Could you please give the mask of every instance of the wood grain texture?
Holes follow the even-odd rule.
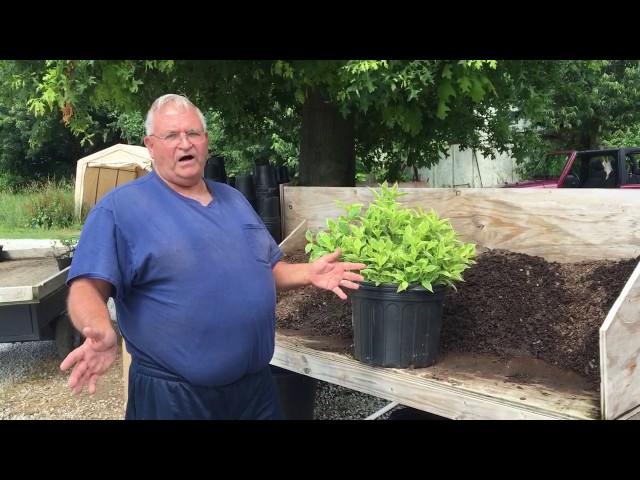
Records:
[[[328,382],[453,419],[598,419],[600,414],[598,395],[594,392],[553,388],[544,385],[516,383],[510,379],[473,373],[443,374],[447,365],[439,364],[423,369],[399,369],[372,367],[351,358],[343,353],[316,350],[311,346],[319,340],[276,334],[276,350],[271,364]]]
[[[640,371],[637,367],[640,362],[640,263],[635,269],[607,316],[600,330],[601,361],[601,392],[604,418],[609,419],[617,418],[626,412],[640,405]]]
[[[640,237],[637,233],[637,213],[640,209],[640,196],[637,192],[617,190],[592,190],[588,192],[569,189],[513,189],[497,188],[475,189],[408,189],[401,189],[408,194],[400,198],[401,203],[415,208],[434,209],[441,217],[448,218],[463,240],[471,241],[488,248],[500,248],[527,254],[541,256],[550,261],[569,262],[584,260],[629,258],[640,255]],[[294,187],[284,186],[285,233],[289,232],[305,218],[311,230],[326,228],[326,218],[334,218],[344,212],[336,204],[336,199],[348,203],[367,203],[374,198],[367,187]]]

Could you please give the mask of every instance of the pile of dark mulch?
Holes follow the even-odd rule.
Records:
[[[351,309],[351,304],[349,300],[344,301],[338,298],[334,293],[311,286],[279,293],[276,313],[276,324],[278,328],[287,329],[305,330],[306,334],[333,336],[341,338],[352,338]],[[308,263],[308,256],[302,252],[297,252],[282,259],[289,263]]]
[[[503,358],[530,356],[556,366],[576,372],[597,386],[600,380],[598,330],[640,258],[617,261],[588,261],[564,264],[549,262],[540,257],[500,250],[488,250],[478,256],[477,263],[463,273],[465,282],[457,284],[457,290],[450,289],[445,297],[441,343],[441,352],[462,352],[491,354]],[[278,294],[277,327],[284,329],[304,329],[307,333],[348,338],[352,337],[350,301],[342,301],[333,294],[312,286]],[[307,256],[300,252],[283,259],[289,262],[307,262]]]

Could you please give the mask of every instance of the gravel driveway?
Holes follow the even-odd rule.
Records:
[[[67,387],[68,375],[59,370],[60,361],[56,355],[54,341],[42,341],[7,344],[0,344],[0,420],[17,419],[110,419],[115,420],[124,418],[124,402],[121,355],[117,358],[116,363],[98,383],[98,390],[94,396],[90,396],[85,392],[75,397]],[[321,420],[344,419],[364,419],[390,402],[324,382],[319,382],[316,395],[315,418]],[[386,413],[381,419],[387,418],[390,413]]]
[[[7,343],[0,344],[0,420],[15,419],[122,419],[124,414],[123,402],[124,398],[122,378],[122,365],[120,356],[116,359],[116,363],[98,383],[98,390],[94,396],[89,396],[86,392],[75,397],[67,387],[68,375],[59,370],[60,361],[56,355],[54,341]]]

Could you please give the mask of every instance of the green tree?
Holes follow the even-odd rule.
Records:
[[[80,158],[115,141],[117,137],[114,130],[104,129],[102,138],[96,143],[83,142],[83,138],[75,135],[64,123],[58,110],[49,110],[37,115],[29,108],[28,103],[33,93],[37,91],[39,82],[35,74],[45,62],[0,62],[0,178],[3,188],[20,188],[28,184],[30,180],[51,177],[65,177],[75,172],[75,162]],[[93,120],[98,127],[106,122],[106,117],[98,112],[93,112]]]
[[[26,90],[28,110],[39,117],[56,110],[72,132],[91,142],[105,128],[94,121],[98,113],[107,112],[119,119],[110,125],[124,127],[125,117],[135,112],[144,112],[153,99],[165,92],[184,93],[203,109],[217,115],[218,136],[211,147],[247,164],[266,149],[275,162],[293,164],[299,155],[299,182],[304,185],[354,185],[356,157],[365,170],[380,168],[391,181],[400,178],[406,167],[428,166],[436,162],[451,142],[486,152],[512,150],[517,157],[541,142],[543,129],[563,124],[551,113],[562,89],[562,80],[567,68],[563,62],[432,60],[218,61],[83,61],[59,60],[24,65],[13,61],[14,77],[20,80],[31,79],[37,86],[12,83],[12,88]],[[529,122],[529,128],[513,129],[523,118]]]
[[[286,143],[295,134],[299,135],[301,184],[354,184],[356,148],[365,160],[393,145],[392,154],[399,149],[408,152],[407,165],[430,163],[437,160],[437,151],[442,150],[452,134],[462,131],[461,125],[481,124],[473,107],[481,104],[494,89],[488,73],[495,69],[495,62],[475,61],[341,61],[175,61],[47,61],[37,69],[25,68],[22,75],[38,78],[38,87],[31,93],[28,106],[37,115],[56,109],[73,132],[90,140],[97,134],[91,113],[101,110],[142,111],[160,92],[173,91],[186,94],[202,107],[215,109],[224,117],[225,131],[232,138],[254,138],[273,147],[274,134]]]
[[[624,131],[631,125],[640,122],[640,111],[637,107],[640,102],[640,61],[634,60],[593,60],[591,61],[556,61],[554,77],[545,76],[547,94],[544,99],[545,115],[538,119],[537,126],[542,129],[553,145],[561,148],[592,149],[601,147],[603,137],[607,137],[616,131]]]

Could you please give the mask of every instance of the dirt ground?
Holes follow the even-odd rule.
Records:
[[[65,420],[106,419],[119,420],[124,418],[124,396],[122,376],[122,360],[119,354],[114,364],[99,381],[96,393],[92,397],[85,391],[78,395],[73,395],[67,386],[68,374],[59,371],[60,360],[56,355],[54,342],[30,342],[27,343],[3,344],[0,353],[0,362],[10,362],[15,366],[11,377],[0,379],[0,419],[34,419]],[[17,365],[16,357],[22,357],[21,366]]]
[[[617,261],[592,261],[563,264],[547,261],[543,258],[501,250],[488,250],[478,255],[477,263],[463,273],[465,282],[459,283],[456,290],[450,289],[445,296],[440,354],[484,354],[503,359],[530,359],[530,363],[544,363],[555,369],[559,368],[578,375],[594,388],[598,389],[600,378],[599,367],[598,330],[640,258]],[[343,302],[331,292],[320,292],[312,287],[281,293],[277,308],[277,326],[282,329],[300,330],[317,335],[326,335],[342,339],[344,344],[352,343],[351,302]],[[288,261],[307,261],[303,251],[284,258]]]

